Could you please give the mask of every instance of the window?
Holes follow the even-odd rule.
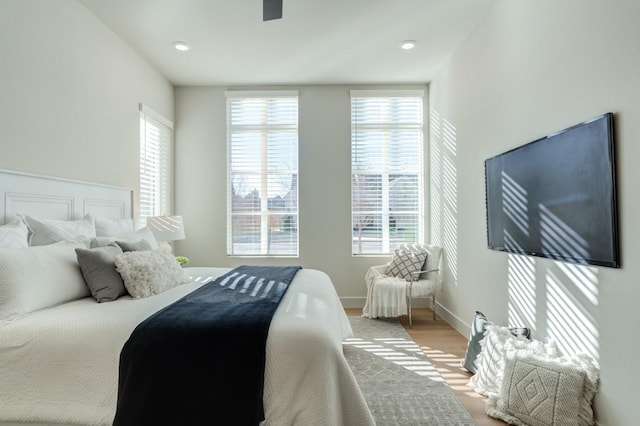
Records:
[[[140,222],[141,226],[146,225],[146,217],[170,214],[170,196],[171,144],[173,124],[171,122],[144,105],[140,103]]]
[[[421,243],[424,238],[424,213],[423,122],[423,91],[351,91],[352,162],[352,251],[354,255],[391,253],[398,243]]]
[[[227,242],[227,254],[235,256],[298,256],[298,99],[296,91],[273,92],[227,92],[227,159],[228,163]]]

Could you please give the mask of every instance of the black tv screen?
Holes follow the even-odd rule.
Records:
[[[620,264],[619,254],[613,126],[613,113],[608,113],[485,160],[485,175],[488,249],[538,256],[572,262],[619,268]]]

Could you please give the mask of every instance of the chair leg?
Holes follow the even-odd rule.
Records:
[[[432,297],[432,306],[433,320],[436,320],[436,312],[435,314],[436,306],[436,302],[435,293]]]
[[[412,302],[411,291],[411,287],[409,287],[407,295],[408,314],[409,320],[409,328],[412,328]]]

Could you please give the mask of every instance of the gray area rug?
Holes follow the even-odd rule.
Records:
[[[350,321],[355,336],[343,343],[345,354],[378,426],[396,425],[400,426],[421,425],[475,425],[474,421],[425,355],[397,319],[373,319],[351,316]]]

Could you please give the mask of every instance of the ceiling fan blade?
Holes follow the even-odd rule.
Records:
[[[267,21],[277,19],[282,19],[283,0],[263,0],[263,21]]]

